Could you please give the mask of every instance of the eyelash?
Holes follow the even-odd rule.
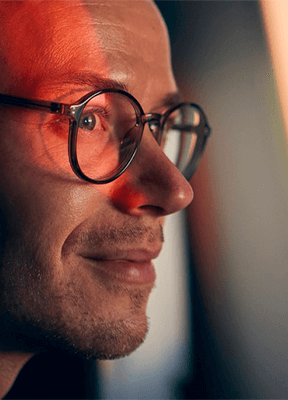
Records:
[[[69,130],[69,118],[64,115],[58,116],[60,115],[50,115],[49,120],[41,126],[46,129],[53,129],[53,133],[59,135],[59,136],[63,135],[63,133],[68,136]],[[109,115],[110,111],[108,107],[95,107],[91,108],[90,106],[90,108],[86,110],[85,108],[82,115],[83,115],[91,113],[95,113],[99,115],[100,117],[105,118]]]

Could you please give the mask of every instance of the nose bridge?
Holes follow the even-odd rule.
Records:
[[[162,114],[156,113],[147,113],[142,115],[142,123],[145,124],[146,122],[155,121],[159,121],[159,123],[162,117]]]
[[[163,115],[158,113],[146,113],[148,114],[143,114],[142,118],[142,122],[144,131],[145,131],[145,125],[147,122],[150,131],[157,142],[160,146],[162,134],[163,129],[162,122]]]

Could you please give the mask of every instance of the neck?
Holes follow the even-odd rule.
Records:
[[[33,354],[21,352],[12,352],[4,351],[0,350],[0,398],[3,398],[8,392],[12,386],[20,371],[25,364],[33,355]]]

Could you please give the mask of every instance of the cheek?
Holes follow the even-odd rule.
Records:
[[[1,175],[0,173],[0,223],[1,227],[0,238],[4,244],[7,236],[6,232],[13,235],[30,237],[32,241],[43,242],[43,246],[51,246],[51,252],[61,251],[61,247],[67,236],[79,225],[97,212],[102,214],[104,208],[107,212],[107,187],[87,184],[79,179],[71,170],[68,157],[67,140],[68,133],[64,133],[65,127],[55,129],[47,125],[41,130],[36,128],[37,124],[34,124],[34,129],[26,129],[31,121],[27,120],[20,124],[10,120],[8,125],[2,117],[0,140],[1,155],[0,160]]]
[[[49,123],[42,124],[40,128],[39,127],[37,145],[33,149],[35,163],[48,170],[56,172],[57,171],[66,177],[72,177],[72,171],[70,166],[68,150],[69,130],[70,132],[69,120],[64,117],[60,119],[56,118]]]
[[[0,176],[0,241],[4,244],[8,235],[22,237],[25,241],[27,237],[32,241],[45,242],[45,246],[55,247],[54,251],[60,251],[61,245],[74,227],[82,222],[96,208],[92,206],[91,193],[87,191],[82,183],[69,169],[68,160],[60,166],[53,158],[55,146],[49,148],[54,149],[48,156],[43,154],[43,142],[31,144],[27,143],[21,147],[19,143],[14,146],[7,146],[0,160],[0,167],[2,172]],[[65,170],[67,166],[67,180],[65,177]]]
[[[5,121],[2,114],[0,122],[1,126],[0,145],[3,151],[0,163],[2,170],[5,170],[6,175],[13,179],[13,176],[23,176],[35,173],[44,173],[47,175],[59,175],[59,177],[74,179],[74,175],[70,167],[68,151],[69,119],[63,118],[60,122],[55,120],[47,123],[47,113],[21,112],[16,113],[8,112]],[[17,114],[17,120],[14,118]],[[48,118],[51,119],[49,113]]]

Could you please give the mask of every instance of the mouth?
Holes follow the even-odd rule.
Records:
[[[120,252],[116,251],[108,256],[101,256],[97,255],[93,256],[85,256],[84,258],[88,261],[92,268],[94,268],[102,275],[106,278],[128,284],[154,284],[156,279],[156,272],[152,260],[156,258],[160,253],[160,249],[153,251],[142,250],[124,251]]]

